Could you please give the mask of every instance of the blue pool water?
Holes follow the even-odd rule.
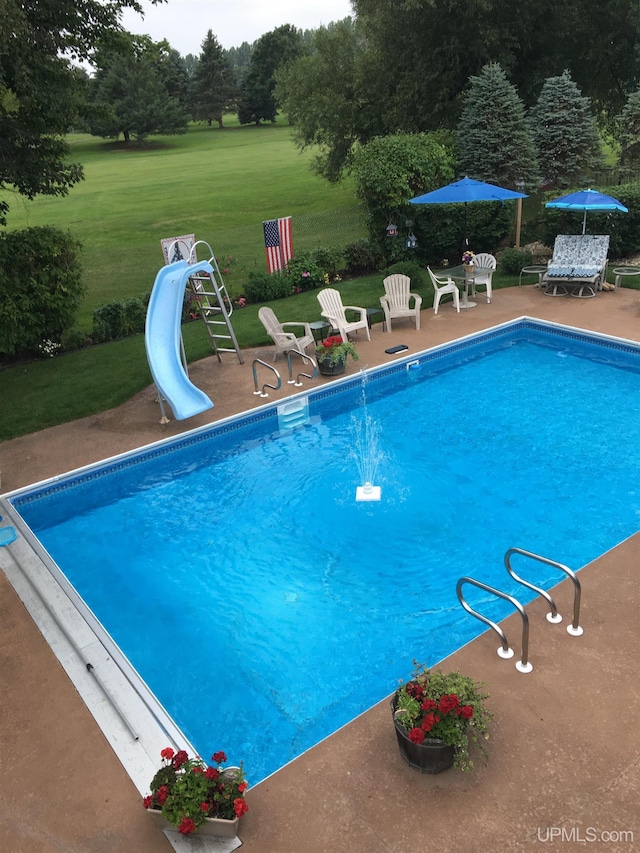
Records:
[[[613,343],[600,347],[583,335],[550,330],[529,322],[422,357],[415,369],[395,368],[324,391],[310,400],[310,424],[282,434],[274,411],[268,410],[17,497],[12,502],[84,600],[202,755],[224,748],[232,764],[242,761],[252,784],[260,780],[388,694],[411,672],[413,658],[433,664],[484,630],[458,605],[455,581],[466,573],[529,601],[503,570],[503,554],[514,545],[538,553],[577,569],[637,531],[640,517],[640,357],[634,347]],[[355,503],[358,466],[350,451],[366,413],[376,427],[381,454],[376,482],[383,487],[381,503]],[[514,563],[514,568],[547,588],[563,578],[553,568]],[[469,589],[467,598],[494,619],[508,614],[509,606]]]

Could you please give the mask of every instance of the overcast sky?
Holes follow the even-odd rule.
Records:
[[[344,18],[352,13],[350,0],[171,0],[156,7],[146,0],[140,0],[145,12],[144,18],[126,9],[122,21],[124,28],[137,35],[148,34],[155,41],[166,39],[183,57],[190,53],[199,55],[202,43],[210,28],[223,48],[239,47],[244,41],[252,43],[262,35],[284,24],[290,24],[302,30],[316,28]]]

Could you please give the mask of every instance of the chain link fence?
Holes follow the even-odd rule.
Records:
[[[297,213],[283,210],[279,216],[292,215],[292,237],[295,256],[318,248],[340,249],[349,244],[368,237],[364,207],[358,203],[347,207],[336,208],[317,213]],[[226,283],[233,294],[241,292],[248,274],[255,271],[267,272],[262,219],[252,224],[226,229],[218,233],[213,246]]]

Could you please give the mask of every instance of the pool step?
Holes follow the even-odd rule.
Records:
[[[277,407],[279,427],[281,431],[291,430],[309,423],[309,404],[308,397],[304,396],[282,404]]]

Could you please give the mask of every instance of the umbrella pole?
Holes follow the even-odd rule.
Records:
[[[587,211],[585,207],[583,222],[583,229],[582,234],[585,235],[586,231],[586,225]]]

